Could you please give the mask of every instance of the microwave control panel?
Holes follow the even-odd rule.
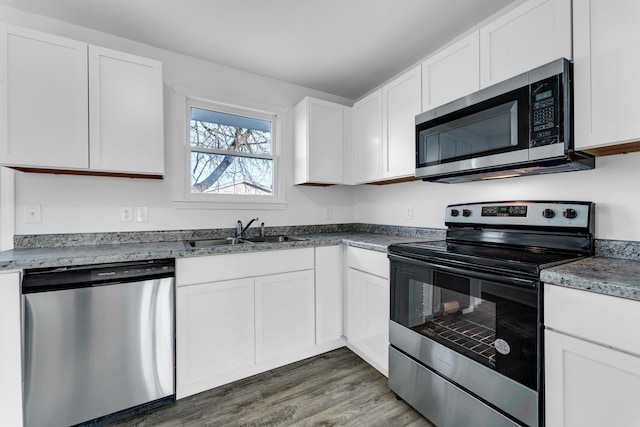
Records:
[[[557,75],[530,85],[530,147],[535,147],[548,145],[560,142],[562,113],[562,90],[560,80],[560,76]]]

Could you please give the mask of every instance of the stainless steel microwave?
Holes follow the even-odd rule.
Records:
[[[449,183],[588,169],[595,168],[594,158],[590,154],[573,151],[572,63],[563,58],[416,116],[416,176],[424,180]]]

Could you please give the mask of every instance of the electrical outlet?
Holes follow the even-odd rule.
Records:
[[[133,212],[132,207],[120,207],[120,216],[121,222],[132,222],[133,220]]]
[[[405,207],[405,218],[410,220],[413,219],[413,208],[410,204],[409,206]]]
[[[41,204],[35,204],[31,205],[24,205],[24,223],[41,223],[42,221],[41,208]]]
[[[148,212],[147,207],[135,207],[135,221],[138,222],[147,222],[148,220]]]

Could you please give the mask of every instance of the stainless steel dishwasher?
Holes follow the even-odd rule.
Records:
[[[45,269],[26,270],[22,285],[23,317],[23,369],[24,417],[26,426],[68,426],[90,422],[91,426],[107,424],[123,417],[175,401],[175,260],[150,261]]]

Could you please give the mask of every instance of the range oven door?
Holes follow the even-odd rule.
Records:
[[[540,370],[539,296],[536,282],[532,280],[510,279],[486,273],[393,255],[389,255],[391,263],[391,301],[390,342],[391,346],[460,387],[526,424],[537,425]],[[390,385],[393,381],[393,370],[390,366]]]

